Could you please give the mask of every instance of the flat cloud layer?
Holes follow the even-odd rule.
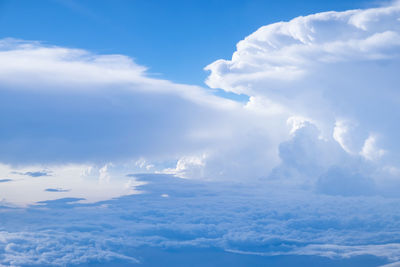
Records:
[[[307,256],[320,256],[336,260],[339,266],[341,259],[368,255],[378,257],[381,264],[400,260],[399,225],[397,218],[399,211],[398,200],[378,197],[335,197],[311,194],[307,190],[291,189],[263,182],[256,184],[194,181],[165,175],[134,175],[138,179],[147,183],[138,188],[146,193],[90,204],[76,203],[80,199],[68,198],[41,202],[39,206],[32,206],[24,209],[0,207],[2,214],[0,225],[0,264],[7,266],[35,265],[42,266],[86,265],[98,262],[106,264],[118,260],[129,266],[138,262],[143,266],[154,266],[149,264],[159,251],[173,251],[184,258],[185,252],[191,249],[199,249],[201,253],[193,264],[197,266],[205,266],[217,261],[221,253],[212,258],[206,257],[212,251],[227,251],[232,262],[236,255],[258,255],[257,266],[262,266],[269,262],[269,257],[281,255]],[[169,262],[162,253],[154,265],[175,266],[180,265]],[[371,258],[363,266],[377,266]],[[234,260],[231,266],[249,266]],[[283,266],[278,263],[271,262],[270,266]],[[149,254],[143,248],[153,249]]]

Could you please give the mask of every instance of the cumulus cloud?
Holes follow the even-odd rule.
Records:
[[[398,137],[399,91],[400,4],[394,3],[388,6],[370,9],[320,13],[262,27],[239,43],[231,60],[219,60],[206,67],[211,73],[206,83],[211,87],[248,95],[249,101],[243,104],[214,96],[202,87],[178,84],[148,77],[145,67],[137,65],[131,58],[119,55],[96,55],[87,51],[8,39],[0,41],[0,106],[2,130],[0,134],[0,163],[1,185],[0,264],[9,265],[84,264],[100,261],[122,260],[133,264],[141,260],[140,248],[213,248],[245,255],[297,255],[320,256],[334,259],[368,255],[379,257],[385,263],[399,260],[398,191],[400,187],[400,144]],[[26,205],[24,209],[11,206],[10,202]],[[157,172],[162,174],[136,174],[139,172]],[[174,176],[207,180],[181,179]]]
[[[225,91],[246,94],[255,102],[261,103],[258,99],[267,99],[271,104],[262,104],[267,107],[276,106],[286,111],[291,125],[292,140],[283,140],[279,146],[280,163],[269,176],[274,177],[300,177],[304,180],[315,180],[336,165],[357,172],[362,168],[367,169],[381,182],[384,176],[389,175],[384,169],[400,166],[400,143],[397,136],[398,131],[399,95],[397,86],[400,81],[397,74],[400,63],[400,6],[397,1],[386,6],[340,12],[327,12],[298,17],[290,21],[276,23],[262,27],[237,44],[237,48],[230,60],[218,60],[206,67],[210,74],[206,82],[211,88],[221,88]],[[310,125],[317,129],[312,131]],[[304,122],[310,122],[305,127]]]
[[[292,180],[310,188],[318,187],[315,183],[327,180],[331,169],[337,167],[348,172],[345,177],[359,177],[353,173],[373,179],[377,187],[398,178],[400,144],[397,140],[398,91],[395,87],[398,82],[399,51],[400,47],[399,4],[395,3],[384,7],[342,12],[324,12],[264,26],[238,43],[231,60],[218,60],[205,68],[211,72],[206,84],[211,87],[248,95],[248,103],[239,103],[212,95],[208,89],[148,77],[146,68],[135,63],[131,58],[121,55],[97,55],[84,50],[53,46],[5,38],[0,43],[0,112],[8,115],[0,118],[5,130],[0,133],[0,161],[9,164],[44,164],[87,163],[98,165],[100,181],[106,183],[112,178],[108,172],[109,166],[124,166],[133,162],[134,168],[149,172],[162,172],[188,178],[241,180],[256,178]]]
[[[400,8],[398,4],[391,5],[393,6],[363,10],[354,10],[343,12],[327,12],[296,18],[288,22],[280,22],[262,27],[252,34],[237,44],[237,50],[233,55],[231,60],[219,60],[207,66],[205,70],[210,70],[211,74],[207,81],[210,86],[240,93],[251,94],[255,92],[266,92],[279,89],[287,89],[292,93],[300,88],[286,88],[294,82],[308,77],[320,67],[340,62],[372,61],[397,58],[400,44],[398,19]],[[278,92],[285,95],[285,92]],[[279,81],[280,85],[275,82]]]

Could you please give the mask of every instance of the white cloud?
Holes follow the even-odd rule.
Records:
[[[176,166],[175,168],[168,168],[162,171],[163,173],[176,175],[183,178],[204,178],[204,173],[203,175],[204,170],[205,162],[204,162],[207,156],[208,155],[204,154],[200,156],[186,156],[181,158],[177,161]]]
[[[320,13],[262,27],[239,43],[231,60],[219,60],[206,67],[211,73],[206,83],[211,86],[249,95],[249,101],[243,104],[214,96],[206,89],[197,86],[183,85],[149,77],[145,67],[137,65],[131,58],[120,55],[97,55],[84,50],[50,46],[41,43],[7,39],[1,41],[0,62],[0,112],[8,114],[7,118],[0,118],[5,130],[0,137],[0,161],[12,164],[46,164],[87,163],[99,166],[109,163],[119,166],[133,163],[136,169],[145,172],[167,172],[190,178],[239,180],[270,177],[300,178],[313,183],[333,166],[358,169],[363,163],[373,170],[373,176],[384,172],[385,166],[399,167],[400,143],[397,139],[396,115],[399,111],[398,93],[394,85],[398,84],[400,26],[397,19],[400,14],[400,5],[372,9]],[[109,178],[105,168],[101,175],[106,182]]]
[[[335,126],[333,132],[333,137],[347,153],[354,155],[359,154],[362,149],[365,137],[368,133],[363,132],[363,128],[362,130],[357,123],[347,120],[342,120],[340,119],[335,122]]]
[[[176,178],[165,175],[136,175],[135,179],[145,182],[138,189],[144,193],[91,204],[77,203],[67,199],[44,202],[42,206],[33,206],[25,208],[8,208],[0,207],[2,214],[0,225],[0,264],[6,265],[87,264],[98,261],[105,263],[120,260],[128,264],[140,260],[144,265],[150,254],[145,252],[160,249],[178,249],[183,252],[185,248],[209,250],[217,249],[234,252],[267,256],[280,255],[302,255],[319,256],[337,259],[348,258],[361,255],[372,255],[390,261],[400,260],[398,221],[393,219],[399,212],[398,199],[377,197],[346,197],[321,195],[297,188],[288,189],[285,185],[270,183],[264,181],[252,184],[239,182],[207,182]]]
[[[353,10],[342,12],[327,12],[294,18],[290,21],[276,23],[262,27],[237,44],[237,48],[230,60],[218,60],[206,67],[210,74],[206,82],[211,87],[249,95],[252,102],[256,103],[259,110],[278,106],[292,127],[291,131],[293,135],[308,120],[320,131],[319,137],[327,142],[324,149],[311,146],[304,150],[298,147],[292,149],[293,162],[310,160],[311,154],[315,154],[315,161],[328,158],[333,153],[331,164],[357,169],[363,158],[375,165],[374,175],[383,170],[385,165],[400,166],[400,145],[397,134],[399,130],[398,121],[400,95],[397,86],[400,82],[398,71],[400,64],[400,6],[398,1],[385,6],[376,8]],[[279,167],[284,176],[297,176],[290,170],[283,171],[283,165]],[[346,153],[341,154],[332,142],[337,142]],[[263,103],[262,99],[268,99],[269,103]],[[376,142],[379,135],[379,146]],[[299,171],[305,173],[305,169]]]
[[[376,144],[377,140],[376,136],[372,135],[370,135],[365,141],[364,145],[360,153],[362,156],[369,160],[376,160],[380,158],[385,154],[385,150],[379,148]]]
[[[84,50],[48,46],[35,42],[2,40],[0,44],[0,114],[0,122],[4,130],[0,134],[0,162],[0,174],[8,181],[0,185],[2,219],[0,226],[0,264],[83,264],[97,260],[121,259],[134,263],[138,257],[130,249],[146,246],[154,248],[209,247],[240,253],[262,255],[306,255],[341,258],[372,254],[393,261],[400,259],[399,246],[398,200],[381,196],[397,197],[400,186],[400,145],[398,141],[399,85],[400,5],[396,3],[391,6],[371,9],[321,13],[263,27],[239,43],[231,60],[219,60],[206,67],[211,73],[207,82],[210,86],[249,95],[249,103],[242,104],[210,95],[206,89],[147,77],[145,67],[122,55],[96,55]],[[162,172],[184,177],[212,180],[208,182],[177,178],[166,175],[139,175],[135,172]],[[40,207],[10,208],[8,202],[27,204],[42,200]],[[92,204],[77,202],[81,197]],[[45,191],[49,188],[61,190]]]
[[[298,17],[288,22],[280,22],[262,27],[252,34],[237,44],[237,50],[233,55],[231,60],[218,60],[205,68],[212,72],[207,81],[211,87],[252,95],[256,92],[260,93],[267,91],[282,89],[292,82],[304,78],[306,74],[314,72],[323,64],[331,62],[352,62],[360,60],[373,60],[397,57],[400,44],[399,32],[400,26],[397,20],[400,13],[400,5],[394,4],[393,6],[363,10],[355,10],[343,12],[330,12],[320,13],[303,17]],[[262,86],[258,86],[260,82],[267,82]],[[281,85],[277,84],[278,80]]]
[[[136,159],[135,166],[145,172],[162,170],[155,166],[154,162],[177,161],[178,165],[175,173],[182,176],[212,179],[239,179],[264,176],[278,163],[277,146],[288,137],[286,120],[290,110],[265,98],[251,98],[247,104],[239,103],[212,95],[207,89],[196,86],[178,84],[148,77],[145,68],[136,64],[131,58],[119,55],[96,55],[84,50],[43,45],[38,42],[26,42],[18,40],[6,39],[1,41],[0,49],[0,112],[9,115],[0,119],[6,130],[0,138],[0,145],[4,148],[0,153],[0,161],[9,164],[81,164],[82,162],[99,165],[110,163],[120,165]],[[194,155],[206,155],[201,164],[189,159]],[[105,171],[101,176],[106,182],[107,176]]]
[[[217,97],[196,86],[184,85],[147,77],[144,67],[136,65],[129,57],[118,55],[96,55],[84,50],[47,46],[40,43],[5,39],[0,42],[0,95],[1,113],[8,115],[0,119],[5,130],[0,138],[1,151],[0,161],[14,164],[84,162],[88,161],[103,164],[107,162],[145,157],[174,159],[191,152],[195,149],[203,149],[223,141],[230,130],[225,128],[221,131],[219,126],[228,124],[223,121],[234,121],[241,109],[241,105],[233,101]],[[201,136],[193,134],[199,132],[209,133]],[[151,170],[151,164],[145,167]]]
[[[41,165],[22,166],[13,166],[0,164],[0,177],[8,177],[10,181],[3,183],[0,188],[0,201],[8,206],[12,205],[25,206],[35,204],[41,201],[53,200],[61,198],[74,198],[81,199],[81,203],[91,203],[121,196],[141,193],[135,188],[143,183],[141,183],[132,178],[126,177],[124,173],[120,174],[119,165],[116,170],[109,165],[102,166],[70,164],[54,165],[46,166],[51,175],[33,177],[25,174],[25,173],[43,169]]]
[[[234,107],[235,103],[226,99],[222,99],[206,93],[203,89],[197,86],[175,84],[166,80],[155,79],[147,77],[146,68],[135,63],[131,58],[121,55],[97,55],[85,50],[45,45],[39,42],[26,41],[13,39],[2,39],[0,43],[0,82],[14,89],[26,89],[46,91],[59,91],[66,90],[71,91],[94,90],[98,93],[103,89],[123,90],[150,93],[174,94],[198,104],[222,107]]]

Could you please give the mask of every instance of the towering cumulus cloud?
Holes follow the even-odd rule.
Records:
[[[362,10],[352,10],[344,12],[325,12],[303,17],[298,17],[288,22],[280,22],[262,27],[237,44],[237,50],[233,55],[231,60],[219,60],[206,67],[211,73],[206,83],[211,87],[248,95],[255,99],[268,99],[271,103],[282,106],[300,118],[301,128],[317,127],[316,129],[295,133],[292,142],[280,145],[280,153],[282,161],[279,172],[296,169],[307,174],[308,167],[311,163],[313,172],[325,172],[328,165],[340,165],[357,173],[361,169],[373,168],[373,175],[380,178],[398,175],[398,167],[400,163],[400,149],[398,120],[400,112],[399,104],[400,92],[398,87],[400,80],[398,73],[400,65],[400,5],[397,1],[389,6]],[[298,164],[304,164],[309,159],[308,166]],[[299,128],[299,118],[295,126]],[[301,122],[308,121],[307,125]]]

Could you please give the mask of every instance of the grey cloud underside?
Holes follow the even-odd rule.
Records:
[[[37,207],[33,206],[27,209],[2,208],[2,219],[0,223],[0,263],[7,265],[85,264],[98,261],[105,262],[116,260],[133,263],[138,260],[145,265],[147,260],[143,251],[144,247],[155,248],[164,250],[175,249],[184,250],[189,248],[206,249],[218,249],[242,254],[257,255],[267,258],[276,255],[302,255],[327,257],[336,260],[364,255],[372,255],[381,258],[381,263],[400,260],[399,221],[395,219],[399,211],[398,199],[386,199],[379,197],[333,197],[314,194],[298,189],[288,190],[276,185],[261,183],[257,185],[197,182],[164,175],[137,175],[138,178],[149,183],[140,187],[146,193],[88,205],[76,203],[79,199],[72,198],[43,202]]]
[[[59,92],[53,93],[12,90],[2,89],[0,93],[0,112],[8,115],[0,117],[0,122],[4,127],[0,134],[0,144],[2,148],[0,155],[0,161],[5,163],[54,162],[80,162],[90,160],[96,161],[125,159],[131,157],[141,156],[171,154],[194,149],[200,144],[186,136],[191,131],[202,126],[208,117],[218,120],[219,114],[215,111],[207,109],[171,95],[159,95],[140,93],[133,93],[116,89],[112,92],[100,92],[96,95],[85,92]],[[14,102],[18,98],[18,105]]]
[[[150,157],[154,159],[169,157],[175,159],[184,154],[217,144],[223,137],[216,134],[221,128],[225,129],[234,118],[231,113],[240,107],[237,103],[213,95],[203,88],[187,85],[177,84],[164,80],[149,78],[145,72],[145,68],[136,64],[128,57],[117,55],[95,55],[83,50],[46,46],[36,42],[27,42],[4,38],[0,43],[0,55],[1,61],[8,64],[0,64],[0,112],[7,115],[0,118],[3,129],[0,134],[0,161],[4,163],[19,164],[38,164],[78,162],[103,162],[127,160],[137,157]],[[199,132],[201,136],[194,136]]]

